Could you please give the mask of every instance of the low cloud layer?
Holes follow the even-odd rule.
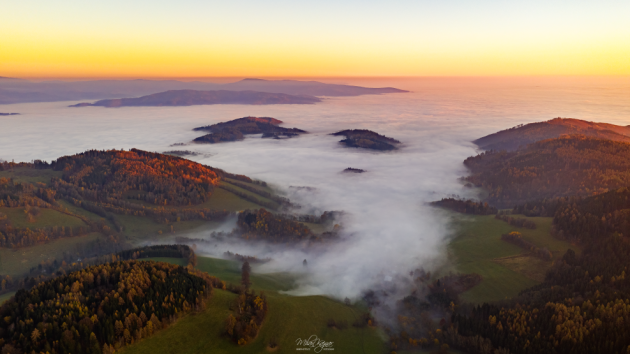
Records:
[[[160,152],[173,149],[170,144],[189,142],[198,135],[191,128],[247,116],[271,116],[285,121],[285,125],[307,130],[311,134],[288,140],[261,139],[254,135],[240,142],[179,147],[203,153],[191,159],[205,164],[266,181],[304,207],[300,212],[319,213],[326,210],[344,210],[342,240],[328,247],[306,250],[241,242],[223,243],[200,247],[201,252],[218,256],[226,250],[274,260],[256,269],[262,272],[291,271],[304,272],[292,294],[326,294],[341,298],[358,296],[364,289],[404,276],[417,267],[433,270],[447,262],[445,248],[451,233],[447,214],[424,204],[453,193],[472,196],[456,179],[466,173],[461,161],[476,152],[470,140],[518,124],[549,119],[559,115],[594,120],[593,104],[581,100],[585,93],[560,91],[555,102],[539,96],[533,88],[477,87],[440,87],[433,89],[427,83],[416,83],[414,93],[405,94],[326,99],[323,103],[311,106],[270,106],[258,107],[233,105],[182,107],[135,107],[116,109],[89,107],[79,110],[64,107],[69,103],[21,104],[6,107],[23,115],[3,118],[3,128],[0,132],[0,159],[26,161],[38,158],[48,160],[89,149],[136,148]],[[383,153],[347,148],[337,143],[340,139],[327,134],[343,129],[370,129],[403,142],[400,151]],[[341,174],[346,167],[365,169],[365,174]],[[607,122],[619,123],[625,118],[611,114]],[[208,231],[200,231],[190,236],[201,238],[210,236]],[[235,225],[231,219],[221,227],[227,231]],[[296,189],[289,186],[306,186],[314,189]],[[303,258],[308,260],[308,267],[302,267]]]

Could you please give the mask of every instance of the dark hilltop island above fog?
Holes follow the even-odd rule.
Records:
[[[249,91],[228,91],[224,90],[214,91],[178,90],[168,91],[135,98],[109,99],[101,100],[92,104],[86,103],[80,103],[69,107],[101,106],[110,108],[114,107],[135,106],[182,106],[201,105],[224,104],[246,104],[257,105],[280,104],[312,104],[322,101],[318,98],[313,96],[293,95],[278,93],[273,93]]]
[[[21,115],[18,113],[0,113],[0,116],[8,116],[17,115]]]
[[[407,91],[389,87],[379,88],[372,88],[349,85],[330,84],[314,81],[247,79],[225,84],[195,81],[189,82],[173,80],[105,80],[68,82],[64,81],[49,81],[35,82],[27,80],[11,78],[1,78],[0,83],[0,104],[10,104],[15,103],[117,99],[123,97],[132,98],[179,90],[206,91],[254,91],[258,94],[265,93],[281,94],[295,96],[312,96],[326,97],[354,96],[374,94],[403,93]],[[282,102],[288,100],[282,96],[268,96],[264,99],[265,103],[256,103],[264,97],[260,95],[257,99],[248,98],[250,104],[299,103],[313,103],[319,101],[307,102],[297,102],[298,98],[290,98],[295,102]],[[182,105],[163,103],[161,105]],[[152,103],[142,105],[160,105]],[[79,106],[93,105],[87,103]],[[279,102],[272,102],[275,98]]]
[[[192,140],[196,143],[217,143],[222,142],[244,140],[244,135],[251,134],[263,134],[261,138],[273,138],[277,139],[294,137],[308,132],[295,128],[289,128],[279,127],[283,122],[277,119],[269,117],[245,117],[225,122],[223,122],[212,125],[194,128],[194,131],[204,131],[210,133]]]
[[[339,142],[349,147],[362,148],[383,151],[396,150],[398,149],[396,145],[401,143],[398,140],[384,136],[370,130],[357,129],[353,130],[345,130],[330,134],[334,136],[344,136],[347,138]]]
[[[605,123],[588,122],[583,120],[568,118],[556,118],[548,121],[532,123],[518,126],[489,135],[473,141],[476,145],[485,150],[502,150],[513,151],[538,141],[555,138],[565,135],[571,135],[578,134],[591,137],[600,138],[616,141],[630,142],[630,126],[621,126]]]

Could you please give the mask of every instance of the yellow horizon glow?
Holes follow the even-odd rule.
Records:
[[[220,10],[234,15],[199,18],[191,12],[170,14],[171,7],[158,3],[150,16],[143,17],[142,0],[138,0],[138,9],[129,11],[128,18],[117,19],[114,5],[111,9],[69,0],[62,9],[43,1],[36,7],[9,2],[15,13],[28,17],[0,15],[0,76],[27,78],[97,78],[272,77],[367,77],[456,76],[630,76],[630,29],[617,20],[625,18],[622,11],[593,14],[598,8],[584,5],[548,10],[548,15],[536,8],[524,8],[525,14],[504,18],[500,17],[506,10],[496,3],[483,0],[486,12],[475,15],[466,13],[475,9],[445,10],[434,5],[424,5],[418,9],[442,16],[451,22],[444,23],[427,15],[421,22],[412,17],[415,4],[392,5],[392,9],[370,2],[362,17],[345,17],[316,8],[312,16],[297,18],[294,13],[266,13],[271,19],[256,15],[254,10],[242,13],[227,7]],[[202,10],[208,10],[207,4],[193,0],[181,0]],[[555,12],[562,13],[574,8],[574,13],[553,21]],[[85,6],[77,14],[67,13],[77,7]],[[401,18],[388,18],[387,11]],[[588,23],[589,16],[596,19]],[[246,2],[252,8],[255,3]]]
[[[1,41],[0,46],[9,49],[9,53],[3,55],[0,65],[0,76],[28,78],[44,78],[65,77],[70,78],[107,77],[250,77],[350,77],[381,76],[385,77],[430,76],[525,76],[568,75],[587,76],[598,75],[630,75],[630,49],[612,45],[596,49],[568,48],[559,54],[539,53],[533,50],[505,52],[499,50],[462,53],[438,53],[431,55],[411,55],[405,52],[392,56],[363,53],[359,51],[349,55],[339,55],[332,51],[313,51],[309,53],[296,54],[290,50],[275,50],[253,58],[238,49],[212,53],[200,53],[194,48],[179,48],[175,51],[156,48],[125,49],[118,46],[101,46],[51,44],[47,50]]]

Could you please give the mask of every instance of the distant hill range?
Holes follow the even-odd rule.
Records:
[[[73,107],[98,106],[111,108],[115,107],[136,106],[181,106],[202,105],[225,104],[243,104],[258,105],[281,104],[312,104],[322,101],[318,98],[313,96],[295,95],[290,95],[279,93],[275,93],[248,91],[228,91],[224,90],[214,91],[180,90],[173,90],[135,98],[106,99],[98,101],[94,103],[81,103],[69,106]]]
[[[251,134],[263,134],[261,138],[291,138],[307,132],[300,129],[279,127],[283,122],[277,119],[269,117],[245,117],[225,122],[223,122],[212,125],[194,128],[195,131],[204,131],[210,133],[194,139],[194,143],[217,143],[222,142],[244,140],[244,135]]]
[[[8,116],[17,115],[21,115],[18,113],[0,113],[0,116]]]
[[[356,96],[370,94],[402,93],[407,91],[389,87],[373,88],[349,85],[330,84],[314,81],[278,80],[246,79],[231,83],[224,84],[196,81],[189,82],[173,80],[107,80],[85,81],[49,81],[35,82],[27,80],[10,78],[0,78],[0,104],[7,104],[29,102],[71,101],[109,99],[123,97],[136,97],[149,95],[160,92],[178,90],[217,91],[251,91],[295,95],[320,96]]]
[[[590,122],[577,119],[567,118],[557,118],[547,121],[527,124],[517,126],[513,128],[497,132],[473,141],[476,145],[485,150],[502,150],[513,151],[538,141],[555,138],[565,135],[573,135],[577,134],[585,136],[624,142],[630,142],[630,126],[620,126],[611,124]]]
[[[245,79],[237,82],[223,85],[225,89],[236,90],[250,90],[266,92],[274,92],[290,94],[296,94],[318,96],[331,96],[335,97],[342,96],[355,96],[375,94],[398,93],[406,93],[407,91],[390,87],[378,88],[372,88],[349,85],[330,84],[314,81],[279,80]]]

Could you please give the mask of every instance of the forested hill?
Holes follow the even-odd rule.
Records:
[[[194,128],[195,131],[204,131],[210,133],[193,140],[197,143],[217,143],[227,141],[235,141],[244,139],[244,135],[253,134],[263,134],[262,138],[278,138],[283,137],[290,138],[306,132],[300,129],[279,127],[283,122],[277,119],[269,117],[244,117],[225,122],[221,122],[216,124]]]
[[[515,207],[512,212],[529,216],[549,216],[553,217],[554,232],[556,237],[583,244],[588,244],[596,240],[616,234],[626,237],[630,237],[630,189],[626,187],[598,195],[584,198],[579,197],[557,198],[534,201]]]
[[[443,328],[445,334],[442,339],[454,347],[468,349],[481,347],[474,343],[483,343],[488,352],[517,354],[552,353],[582,354],[601,353],[628,353],[630,338],[627,334],[630,330],[630,279],[627,275],[630,256],[630,205],[628,188],[622,188],[604,194],[583,198],[575,197],[538,201],[517,207],[512,211],[532,215],[553,215],[554,232],[557,237],[582,244],[583,253],[577,254],[570,248],[561,259],[557,260],[547,273],[543,283],[524,291],[517,298],[498,304],[488,304],[465,311],[455,311],[451,319],[452,323]]]
[[[19,290],[12,300],[0,307],[0,314],[4,320],[0,323],[0,343],[3,353],[112,353],[117,349],[152,335],[172,322],[178,314],[203,309],[214,288],[224,286],[219,280],[204,273],[180,266],[149,261],[121,261],[94,266],[40,283],[30,290]]]
[[[473,141],[476,145],[485,150],[502,150],[513,151],[538,141],[559,137],[563,135],[573,135],[578,134],[593,137],[625,142],[630,142],[630,126],[620,126],[611,124],[603,123],[590,122],[582,120],[567,118],[556,118],[548,121],[533,123],[518,126],[489,135]]]
[[[467,159],[463,163],[473,172],[466,180],[489,191],[488,202],[498,207],[510,207],[530,201],[540,199],[567,196],[587,196],[599,194],[618,188],[630,185],[630,144],[621,142],[575,135],[540,141],[518,151],[506,152],[489,151]]]
[[[215,169],[178,157],[133,149],[129,151],[117,150],[100,151],[94,150],[75,155],[62,157],[52,163],[51,167],[55,170],[63,172],[63,180],[73,186],[89,191],[94,194],[92,199],[110,198],[117,199],[122,199],[124,194],[131,191],[136,191],[130,197],[136,197],[150,203],[160,205],[181,205],[198,204],[207,200],[220,178]]]

